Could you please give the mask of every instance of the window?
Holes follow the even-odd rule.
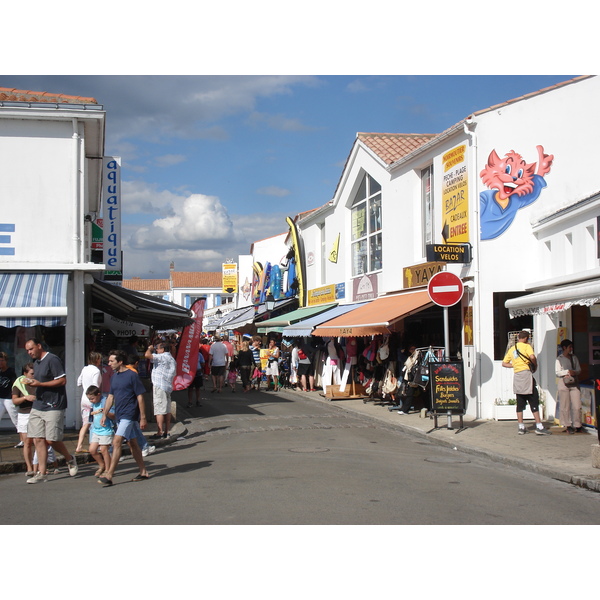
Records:
[[[494,341],[494,360],[503,360],[507,349],[508,337],[508,333],[512,331],[520,331],[524,329],[533,329],[533,316],[529,315],[522,316],[511,319],[509,316],[509,311],[505,307],[505,302],[510,299],[523,296],[526,292],[494,292],[493,297]]]
[[[433,229],[434,225],[433,200],[432,185],[432,168],[431,166],[421,171],[421,191],[422,207],[424,256],[426,253],[426,245],[434,243]]]
[[[351,213],[351,244],[352,276],[355,277],[368,272],[382,270],[382,237],[381,233],[382,221],[381,186],[370,176],[365,174],[352,204]]]

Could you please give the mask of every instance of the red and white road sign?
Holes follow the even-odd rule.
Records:
[[[462,280],[456,275],[450,272],[442,271],[435,274],[428,282],[428,294],[432,301],[439,306],[448,307],[455,305],[462,299],[464,287]]]

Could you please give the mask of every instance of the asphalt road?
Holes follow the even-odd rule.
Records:
[[[132,457],[119,464],[112,488],[104,488],[95,481],[93,464],[80,466],[79,474],[71,479],[66,473],[52,476],[46,484],[26,485],[24,474],[0,476],[0,524],[109,525],[138,524],[142,525],[357,524],[383,525],[470,524],[600,524],[600,495],[537,475],[467,455],[406,434],[365,417],[346,412],[336,403],[314,401],[293,392],[244,394],[204,394],[202,408],[192,408],[186,437],[147,458],[150,480],[138,483],[130,481],[138,473]]]

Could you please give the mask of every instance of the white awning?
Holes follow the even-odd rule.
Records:
[[[505,306],[509,311],[510,318],[527,315],[551,314],[568,310],[574,305],[591,306],[600,301],[600,280],[594,280],[572,284],[541,291],[505,301]]]
[[[40,325],[51,327],[65,324],[67,313],[67,295],[68,273],[27,272],[2,272],[0,276],[0,326],[10,328],[18,326],[29,327]]]

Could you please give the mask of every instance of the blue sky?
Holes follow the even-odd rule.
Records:
[[[106,154],[122,156],[123,225],[125,277],[167,278],[171,259],[178,270],[220,271],[222,261],[248,253],[252,242],[286,231],[285,217],[320,206],[331,199],[357,132],[438,133],[476,111],[565,80],[572,76],[302,76],[0,76],[0,86],[94,97],[107,110]]]
[[[171,259],[178,270],[219,271],[224,260],[248,253],[252,242],[287,231],[284,217],[320,206],[331,199],[357,132],[439,133],[474,112],[581,74],[596,73],[593,23],[570,11],[548,17],[539,6],[520,5],[509,27],[501,26],[492,8],[467,0],[438,5],[425,27],[422,7],[374,0],[367,11],[347,11],[345,2],[305,2],[292,18],[277,19],[282,4],[268,0],[203,7],[199,19],[185,19],[190,4],[172,0],[169,10],[139,12],[134,5],[106,1],[83,26],[79,13],[62,14],[49,31],[44,20],[57,15],[47,3],[37,3],[37,18],[28,30],[28,38],[35,41],[29,54],[18,28],[9,29],[5,45],[21,49],[0,67],[0,86],[94,97],[107,110],[105,154],[122,157],[124,277],[166,278]],[[58,40],[74,40],[74,45],[56,52]],[[19,8],[8,6],[7,10],[20,19]]]

